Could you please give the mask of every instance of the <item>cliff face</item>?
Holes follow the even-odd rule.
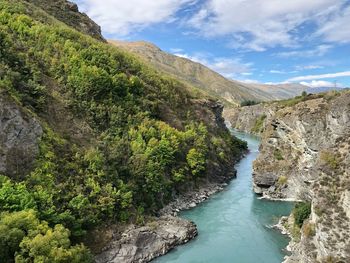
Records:
[[[13,178],[19,178],[30,170],[39,150],[38,147],[38,142],[42,134],[42,129],[38,121],[25,111],[14,101],[8,96],[0,90],[0,173],[9,175]]]
[[[241,108],[241,117],[232,120],[234,126],[247,131],[251,130],[262,111],[268,116],[263,122],[263,128],[260,134],[262,140],[260,148],[260,153],[254,164],[254,170],[253,179],[255,192],[267,198],[311,201],[311,214],[308,220],[304,222],[301,232],[301,239],[292,246],[292,255],[285,262],[348,262],[350,258],[350,211],[349,206],[350,184],[350,91],[345,91],[340,93],[331,93],[314,96],[290,103],[281,102],[276,109],[276,104],[257,106]]]
[[[223,115],[225,119],[231,123],[233,127],[239,130],[244,132],[249,133],[256,135],[260,135],[263,131],[267,122],[273,117],[278,108],[278,104],[276,103],[266,104],[262,103],[256,105],[237,108],[224,109]]]

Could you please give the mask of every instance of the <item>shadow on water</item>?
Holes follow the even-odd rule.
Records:
[[[252,190],[252,164],[257,156],[260,142],[258,138],[244,133],[240,133],[233,131],[234,135],[248,142],[249,152],[236,166],[237,172],[237,178],[230,183],[225,190],[213,196],[205,202],[190,210],[182,212],[180,216],[194,221],[197,225],[199,232],[198,237],[186,244],[176,248],[166,255],[151,262],[160,263],[253,263],[257,262],[262,263],[274,263],[281,262],[285,254],[283,250],[288,243],[288,238],[277,231],[268,227],[277,222],[280,216],[289,214],[292,207],[291,203],[262,200],[258,199]]]

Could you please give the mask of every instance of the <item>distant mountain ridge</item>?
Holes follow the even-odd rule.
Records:
[[[109,40],[110,43],[134,53],[147,62],[152,64],[155,68],[171,75],[220,99],[225,103],[237,105],[246,100],[265,101],[277,100],[289,98],[299,95],[305,90],[309,90],[309,87],[297,83],[289,84],[270,85],[264,84],[246,83],[228,79],[216,72],[201,64],[182,57],[177,56],[163,51],[158,47],[151,43],[142,41],[134,42],[129,42]]]

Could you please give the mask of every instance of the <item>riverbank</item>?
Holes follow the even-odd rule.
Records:
[[[189,220],[184,219],[177,216],[179,212],[190,209],[207,200],[208,198],[224,189],[232,179],[236,178],[236,171],[232,165],[232,170],[226,178],[224,182],[213,182],[204,184],[197,189],[193,191],[185,193],[179,196],[173,201],[159,211],[159,217],[154,217],[150,219],[143,225],[139,226],[132,224],[126,227],[124,231],[120,234],[116,235],[108,245],[104,247],[103,252],[95,256],[96,263],[144,263],[167,253],[174,248],[178,246],[186,243],[197,236],[198,231],[195,223]]]
[[[96,257],[97,263],[114,262],[134,262],[145,263],[155,258],[155,262],[167,263],[178,262],[195,262],[199,260],[203,262],[235,262],[234,259],[246,259],[238,262],[256,262],[256,258],[264,258],[270,263],[280,263],[285,255],[283,251],[289,240],[277,231],[266,227],[273,224],[274,219],[290,213],[291,208],[286,202],[270,202],[266,200],[259,200],[252,190],[252,164],[258,154],[259,138],[245,134],[237,134],[247,140],[250,150],[231,171],[236,171],[227,180],[216,183],[209,183],[201,186],[195,191],[184,194],[158,212],[160,217],[149,220],[144,226],[128,226],[123,233],[106,247],[103,253]],[[181,218],[177,216],[182,211]],[[183,246],[178,246],[185,243],[189,243]],[[187,242],[195,238],[193,242]]]

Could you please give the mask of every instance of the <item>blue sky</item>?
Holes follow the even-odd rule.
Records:
[[[152,0],[130,0],[126,1],[118,0],[75,0],[81,11],[85,12],[102,27],[103,34],[106,38],[131,41],[145,40],[154,43],[163,50],[201,63],[229,78],[248,82],[275,83],[295,82],[315,87],[335,85],[350,88],[350,0]]]

